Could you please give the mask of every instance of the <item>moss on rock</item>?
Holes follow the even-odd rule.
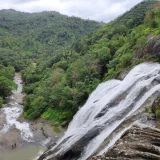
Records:
[[[159,96],[156,98],[155,99],[152,105],[152,112],[155,113],[157,119],[158,118],[159,120],[160,116],[160,96]]]

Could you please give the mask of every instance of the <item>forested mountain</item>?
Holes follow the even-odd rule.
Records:
[[[101,77],[103,80],[107,80],[111,78],[115,78],[119,73],[128,67],[133,66],[142,61],[144,61],[144,57],[141,59],[135,57],[139,49],[143,49],[146,44],[147,44],[148,40],[148,36],[158,36],[159,32],[158,25],[159,27],[158,18],[158,7],[154,10],[157,3],[153,1],[143,1],[130,10],[130,11],[119,17],[114,21],[102,27],[92,34],[88,36],[81,39],[74,47],[75,52],[79,53],[83,55],[87,53],[88,54],[94,54],[99,59],[101,68]],[[147,56],[146,59],[147,61]]]
[[[67,123],[72,119],[73,115],[77,112],[78,108],[82,106],[87,99],[89,95],[101,81],[119,77],[120,73],[143,61],[159,61],[159,57],[156,55],[144,54],[143,51],[148,42],[148,38],[151,37],[159,38],[159,32],[160,22],[158,17],[160,12],[160,6],[159,2],[149,1],[143,1],[126,13],[115,20],[105,25],[94,21],[84,20],[74,17],[70,17],[62,15],[56,12],[28,13],[24,13],[13,10],[1,10],[0,13],[0,63],[6,67],[12,66],[17,71],[21,71],[25,86],[23,90],[27,94],[24,105],[24,116],[30,119],[35,119],[40,117],[52,120],[60,124],[65,121]]]
[[[13,90],[17,88],[17,86],[13,81],[14,76],[15,72],[14,68],[11,66],[6,67],[0,64],[0,107],[2,106],[3,102],[4,102],[6,97],[10,95],[12,91]]]
[[[48,54],[52,55],[62,51],[71,47],[71,45],[81,37],[93,31],[98,28],[104,24],[93,21],[84,20],[74,17],[69,17],[53,11],[53,12],[29,13],[20,12],[13,10],[0,10],[0,47],[10,49],[19,52],[24,55],[29,57],[36,58],[43,54]]]
[[[147,1],[143,1],[128,12],[94,32],[88,36],[84,37],[73,45],[71,49],[65,51],[45,59],[44,58],[40,59],[36,64],[30,64],[22,73],[26,85],[23,90],[29,95],[26,98],[24,112],[25,110],[25,116],[32,120],[41,116],[41,117],[53,120],[61,123],[65,121],[69,122],[80,106],[85,102],[89,95],[101,81],[107,80],[113,78],[118,77],[120,73],[143,61],[159,61],[158,55],[140,54],[148,42],[148,37],[154,36],[158,38],[160,23],[158,18],[160,11],[160,7],[159,2]]]
[[[1,10],[0,13],[0,107],[5,97],[10,95],[12,89],[15,88],[15,84],[12,81],[15,71],[18,72],[22,70],[30,64],[36,64],[37,60],[41,58],[41,62],[45,61],[47,65],[49,60],[53,56],[57,55],[61,56],[61,54],[71,47],[73,43],[83,36],[93,31],[104,24],[93,21],[87,20],[83,20],[79,18],[73,17],[69,17],[61,14],[57,12],[52,12],[32,13],[34,14],[29,13],[25,13],[19,12],[11,9],[9,10]],[[40,77],[36,76],[31,77],[34,79],[40,80]],[[33,70],[31,68],[30,72]],[[41,74],[41,78],[43,77]]]

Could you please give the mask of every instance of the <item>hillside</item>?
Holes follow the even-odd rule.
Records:
[[[120,72],[127,71],[133,66],[144,61],[159,61],[159,57],[155,54],[151,55],[147,53],[143,54],[140,54],[148,43],[148,36],[154,36],[158,38],[160,25],[158,17],[159,13],[159,3],[150,1],[144,1],[139,4],[126,13],[115,20],[103,26],[88,36],[84,37],[72,46],[73,47],[69,50],[58,54],[46,60],[42,59],[36,65],[31,65],[26,68],[22,75],[26,85],[24,90],[28,95],[25,102],[25,116],[30,119],[34,119],[41,117],[55,121],[61,124],[62,122],[68,123],[76,112],[80,106],[82,106],[87,99],[89,95],[97,86],[101,82],[112,78],[119,77]]]
[[[151,29],[153,29],[152,23],[154,23],[154,19],[152,20],[146,15],[154,5],[155,2],[148,1],[144,1],[137,5],[128,12],[123,15],[119,17],[114,21],[109,23],[92,34],[80,40],[80,42],[75,45],[74,48],[75,51],[83,55],[87,53],[96,55],[96,57],[100,60],[101,70],[101,79],[106,80],[116,77],[122,71],[128,67],[134,65],[139,61],[143,61],[144,59],[138,59],[134,58],[137,50],[142,49],[147,43],[147,36],[151,33]],[[158,26],[155,27],[158,28]]]
[[[92,32],[96,29],[103,25],[103,24],[93,21],[87,20],[83,20],[79,18],[73,17],[69,17],[53,11],[49,12],[33,13],[29,13],[19,12],[11,9],[9,10],[1,10],[0,13],[0,47],[9,49],[17,52],[21,52],[21,54],[29,57],[36,58],[43,54],[48,54],[52,55],[62,51],[71,47],[73,43],[79,39],[79,38]]]

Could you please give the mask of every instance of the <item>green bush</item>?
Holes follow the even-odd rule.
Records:
[[[127,67],[131,65],[132,64],[133,56],[130,54],[127,54],[123,55],[120,59],[120,63],[122,67]]]

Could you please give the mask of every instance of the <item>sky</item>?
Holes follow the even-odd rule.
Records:
[[[118,16],[122,14],[143,0],[93,0],[0,0],[0,9],[14,9],[18,11],[31,12],[52,11],[57,11],[61,13],[69,16],[73,16],[80,17],[84,19],[88,19],[93,20],[106,22],[106,23],[114,19]]]

